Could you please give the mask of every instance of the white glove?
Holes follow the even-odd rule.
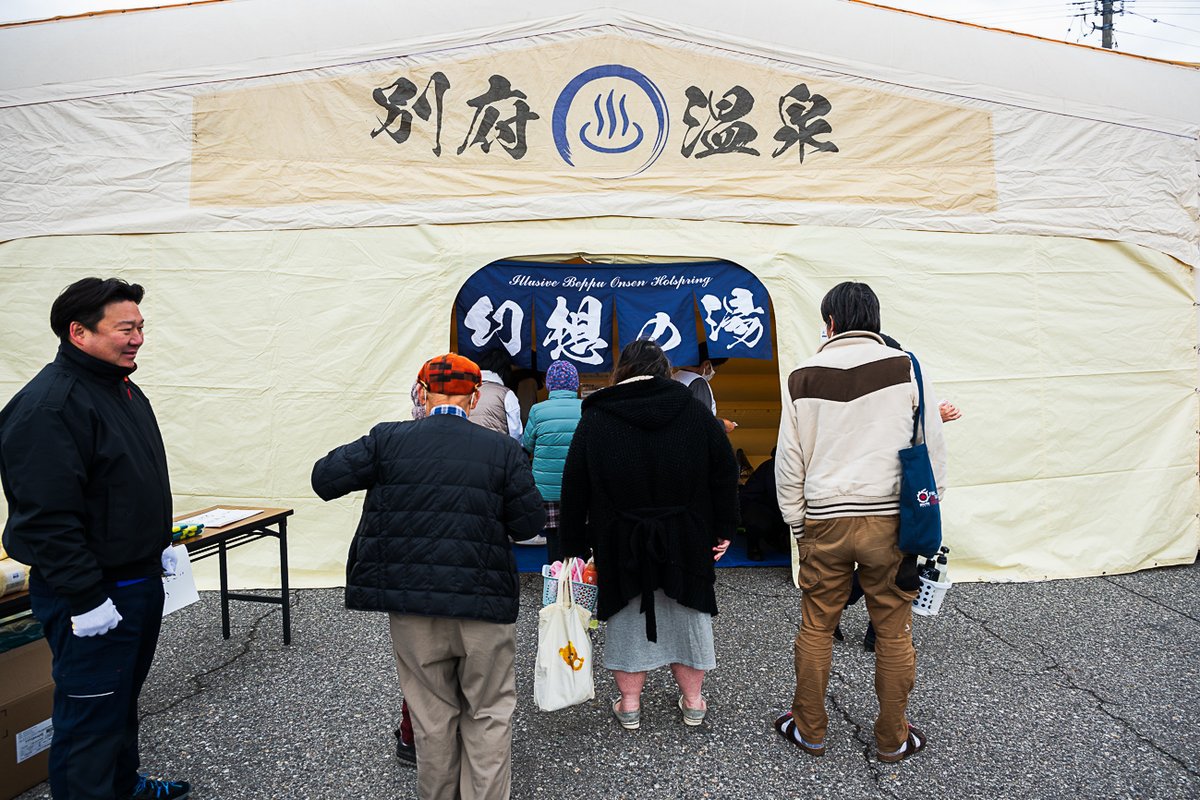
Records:
[[[71,617],[73,631],[76,636],[83,637],[102,635],[115,628],[122,619],[111,599],[107,598],[102,604],[91,610]]]
[[[178,563],[178,556],[173,546],[168,546],[163,551],[161,557],[161,564],[164,575],[168,576],[172,576],[176,574]]]

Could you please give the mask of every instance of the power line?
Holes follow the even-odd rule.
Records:
[[[979,13],[971,15],[977,18],[996,19],[1047,18],[1064,16],[1064,10],[1060,9],[1056,10],[1047,10],[1036,12],[1031,11],[1027,12],[1009,13],[1011,12]]]
[[[974,18],[971,20],[977,24],[989,26],[1004,26],[1017,27],[1037,25],[1057,21],[1063,19],[1063,15],[1056,15],[1032,17],[1025,17],[1002,19]]]
[[[1027,11],[1036,11],[1056,9],[1061,8],[1062,3],[1057,2],[1055,3],[1042,3],[1025,6],[1006,6],[1001,13]],[[1082,5],[1086,3],[1090,4],[1091,0],[1078,0],[1074,5]]]
[[[1200,33],[1200,29],[1190,28],[1162,21],[1158,19],[1147,16],[1131,11],[1130,14],[1150,21],[1151,22],[1195,33]]]
[[[1146,13],[1163,16],[1192,16],[1200,13],[1200,6],[1190,7],[1192,10],[1167,9],[1150,7],[1134,6],[1133,8]],[[1132,10],[1128,13],[1137,13]]]
[[[1193,43],[1183,42],[1175,40],[1164,39],[1160,37],[1151,36],[1127,31],[1123,31],[1122,36],[1133,36],[1182,46],[1196,49],[1200,49],[1200,45]]]

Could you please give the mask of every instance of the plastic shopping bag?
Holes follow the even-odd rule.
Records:
[[[592,668],[592,649],[588,629],[591,614],[586,608],[572,601],[569,585],[570,570],[560,571],[557,600],[539,611],[538,648],[535,666],[534,697],[537,706],[544,711],[554,711],[591,700],[595,697]]]

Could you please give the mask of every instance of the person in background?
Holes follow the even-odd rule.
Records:
[[[774,728],[785,740],[810,756],[825,755],[828,720],[825,704],[831,664],[833,634],[850,591],[851,577],[857,563],[869,613],[877,632],[875,682],[879,711],[874,728],[877,760],[888,764],[910,757],[927,746],[927,735],[907,721],[906,709],[915,678],[915,653],[912,641],[912,603],[919,589],[916,558],[898,549],[900,464],[896,453],[910,444],[919,391],[910,357],[886,345],[880,335],[880,306],[875,293],[865,283],[843,282],[829,291],[820,304],[829,339],[787,379],[776,456],[777,491],[781,512],[798,545],[797,577],[802,593],[802,621],[794,643],[796,683],[791,710],[775,719]],[[946,457],[941,419],[928,405],[923,422],[924,434],[940,497],[944,497]],[[926,385],[924,394],[932,399],[933,391]]]
[[[611,708],[619,724],[628,731],[640,727],[641,695],[647,671],[669,665],[681,694],[677,703],[685,725],[701,725],[708,709],[702,690],[705,673],[716,665],[711,616],[717,613],[714,564],[722,557],[737,526],[737,466],[727,437],[708,409],[698,404],[684,386],[670,379],[670,363],[660,347],[649,340],[635,340],[623,349],[612,379],[614,384],[587,397],[568,453],[563,476],[560,526],[564,555],[584,557],[594,552],[598,584],[598,618],[607,621],[603,665],[612,671],[620,695]]]
[[[418,792],[421,800],[450,800],[461,797],[497,800],[510,797],[512,718],[516,702],[514,663],[519,583],[509,537],[528,538],[542,529],[545,514],[524,453],[512,438],[469,423],[468,416],[479,400],[480,371],[472,361],[455,353],[426,361],[418,375],[428,418],[417,421],[379,423],[366,436],[331,451],[314,465],[311,481],[316,494],[327,501],[364,488],[367,492],[361,520],[350,547],[346,586],[346,608],[387,612],[399,680],[411,708],[418,768]]]
[[[549,366],[545,378],[548,398],[532,407],[525,428],[522,445],[532,456],[532,470],[537,487],[545,502],[546,516],[545,538],[547,547],[547,563],[561,562],[563,554],[558,530],[562,477],[568,449],[581,415],[581,401],[579,397],[580,378],[575,366],[567,360],[557,360]]]
[[[412,407],[410,415],[413,420],[420,420],[427,417],[428,413],[422,400],[422,388],[419,381],[414,381],[410,391],[410,398],[412,402]]]
[[[479,390],[479,401],[471,416],[471,422],[508,435],[520,442],[523,431],[520,404],[514,392],[507,387],[506,382],[512,366],[507,351],[498,346],[484,352],[479,359],[482,381]]]
[[[105,800],[178,800],[191,794],[188,782],[153,779],[139,773],[138,699],[156,652],[164,605],[163,573],[173,574],[177,561],[171,546],[172,500],[164,445],[152,407],[140,388],[129,379],[145,339],[140,305],[144,287],[115,278],[82,278],[64,289],[52,305],[49,325],[60,341],[57,355],[0,412],[0,475],[9,511],[2,542],[11,557],[31,566],[29,589],[33,614],[43,626],[52,657],[54,689],[49,775],[53,797]]]
[[[393,730],[396,738],[396,756],[405,764],[415,766],[416,762],[415,740],[407,698],[402,696],[401,719],[400,725]],[[423,399],[422,389],[419,380],[414,382],[410,390],[410,398],[412,402],[411,416],[413,420],[425,419],[428,415]]]
[[[699,342],[699,364],[677,367],[673,377],[689,389],[693,396],[720,421],[726,433],[730,433],[737,427],[737,423],[717,416],[717,407],[710,383],[716,377],[717,368],[728,362],[727,358],[709,358],[707,342]]]
[[[774,550],[783,552],[788,550],[789,529],[780,512],[776,495],[775,462],[775,448],[771,449],[770,457],[756,468],[739,490],[739,499],[742,523],[747,539],[747,557],[751,560],[762,561],[764,543]]]
[[[482,379],[479,389],[479,400],[470,417],[471,422],[512,437],[518,442],[522,441],[523,429],[520,405],[515,393],[505,385],[511,369],[511,364],[507,351],[497,346],[483,353],[479,363]],[[522,546],[540,546],[546,543],[546,537],[540,531],[535,535],[513,543]]]

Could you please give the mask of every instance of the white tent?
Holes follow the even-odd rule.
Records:
[[[864,279],[882,296],[885,329],[920,353],[939,390],[967,412],[949,431],[952,488],[943,507],[958,579],[1022,580],[1118,572],[1193,560],[1200,545],[1194,285],[1199,243],[1200,70],[834,0],[752,6],[648,0],[623,6],[572,1],[403,8],[363,0],[223,0],[0,29],[0,301],[6,310],[0,361],[0,396],[9,397],[52,355],[47,306],[76,277],[115,274],[145,285],[149,338],[138,375],[162,422],[179,511],[221,500],[295,507],[291,554],[294,586],[336,585],[361,500],[322,505],[307,487],[312,461],[384,418],[406,418],[411,380],[423,359],[449,348],[453,298],[469,276],[497,259],[565,253],[620,254],[627,259],[721,258],[753,271],[772,296],[780,379],[817,346],[819,297],[839,280]],[[234,578],[267,583],[276,558],[267,545]]]

